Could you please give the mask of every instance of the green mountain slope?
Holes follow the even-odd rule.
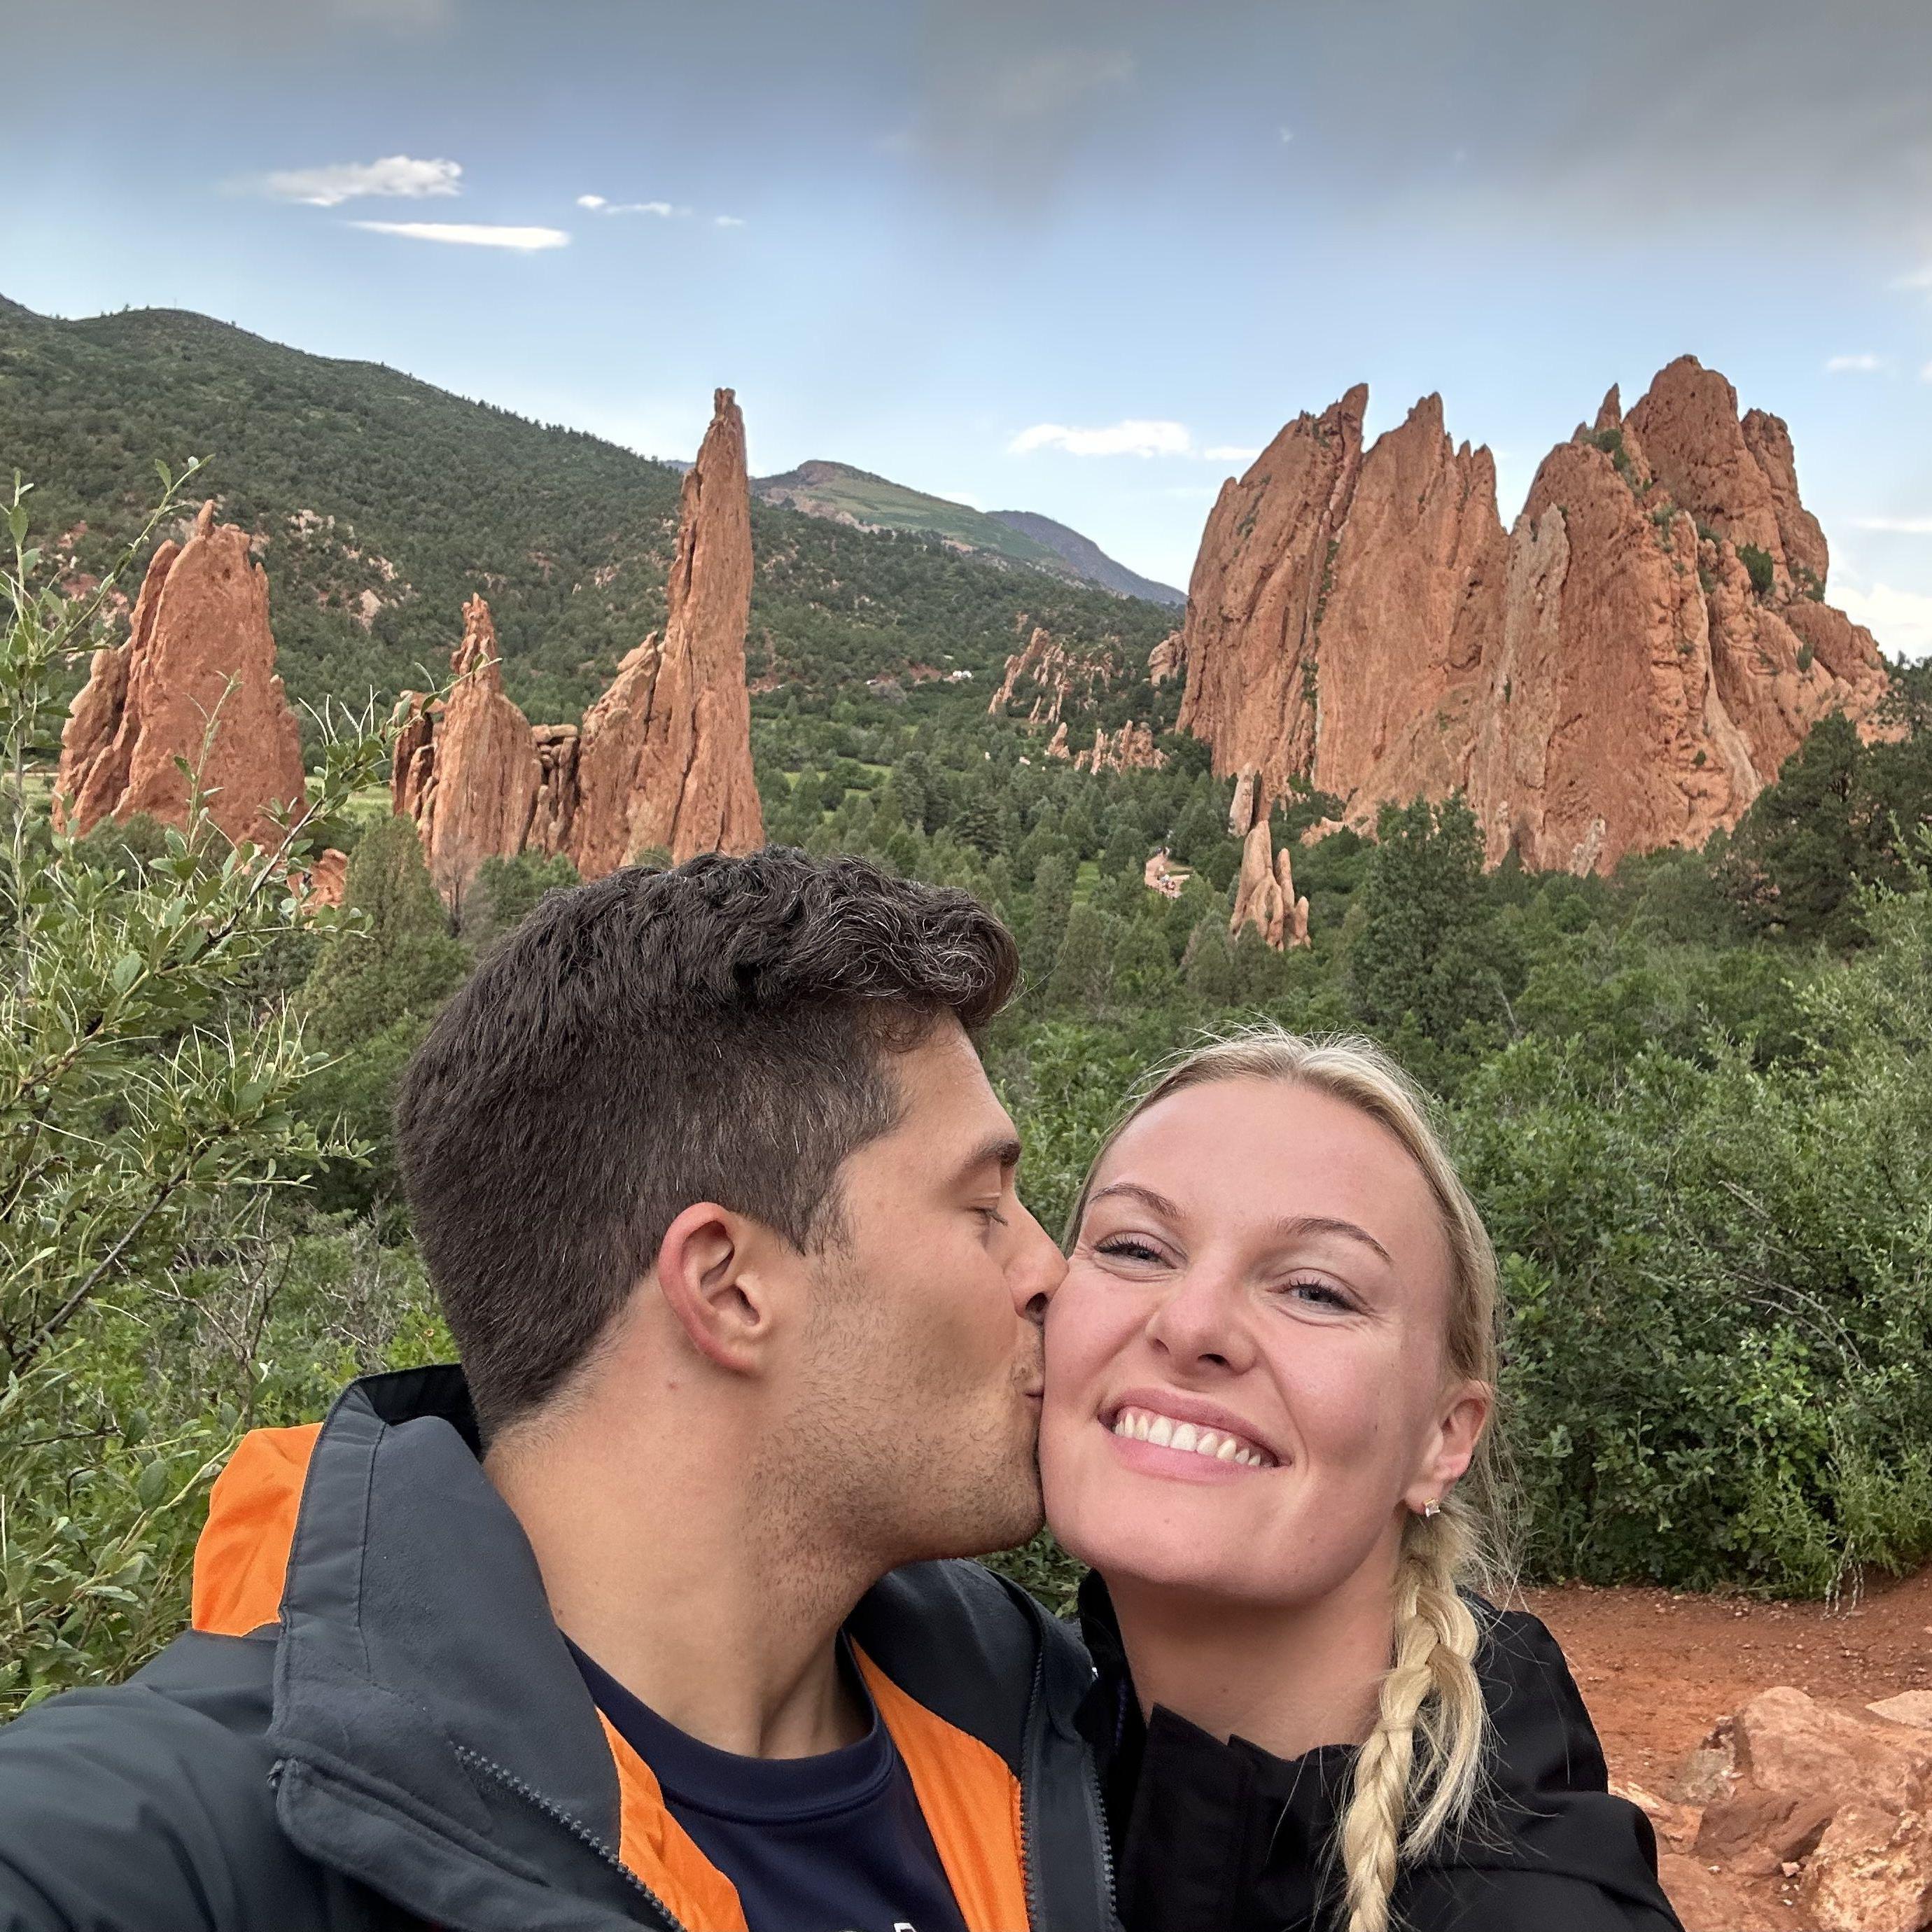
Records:
[[[97,572],[135,528],[156,492],[154,462],[212,456],[205,482],[226,517],[255,532],[270,580],[272,611],[284,677],[295,698],[382,697],[443,676],[466,596],[480,590],[491,601],[512,693],[534,718],[570,718],[602,688],[622,654],[663,619],[663,580],[680,486],[674,470],[602,440],[455,396],[380,365],[313,356],[189,312],[143,310],[74,321],[44,318],[0,299],[0,469],[34,482],[34,530],[79,573]],[[1140,661],[1168,626],[1165,612],[1066,580],[958,554],[934,535],[868,532],[754,502],[756,578],[748,654],[754,682],[775,692],[788,685],[818,699],[922,667],[986,674],[1001,663],[1022,624],[1042,622],[1071,638],[1116,639]],[[935,680],[919,687],[919,703],[966,707],[974,686]]]
[[[898,530],[935,538],[952,549],[1045,572],[1052,576],[1161,603],[1185,602],[1184,594],[1140,578],[1105,554],[1092,541],[1051,519],[1026,512],[983,513],[950,499],[932,496],[840,462],[813,460],[786,472],[754,480],[754,493],[760,499],[861,529]]]
[[[989,513],[990,518],[1054,551],[1080,578],[1121,596],[1138,597],[1170,607],[1185,607],[1187,593],[1174,587],[1139,575],[1108,556],[1089,538],[1058,521],[1036,512],[1001,510]]]

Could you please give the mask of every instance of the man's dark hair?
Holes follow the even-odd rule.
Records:
[[[744,858],[705,854],[670,871],[633,867],[547,898],[451,1000],[402,1077],[397,1109],[399,1155],[417,1238],[464,1365],[481,1431],[486,1439],[545,1401],[576,1369],[653,1260],[670,1222],[693,1202],[711,1199],[767,1226],[802,1251],[820,1247],[842,1226],[837,1172],[850,1154],[894,1127],[903,1105],[890,1058],[916,1046],[950,1014],[974,1034],[1004,1005],[1018,976],[1016,947],[1005,926],[967,892],[892,878],[866,862],[772,847]]]

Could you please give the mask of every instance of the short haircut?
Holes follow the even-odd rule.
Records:
[[[1006,1002],[1018,977],[1018,950],[1006,928],[968,892],[894,878],[866,862],[772,847],[744,857],[706,854],[669,871],[638,866],[548,897],[477,970],[446,1008],[402,1077],[396,1109],[399,1156],[417,1239],[463,1362],[485,1442],[558,1392],[651,1265],[670,1222],[694,1202],[712,1200],[771,1228],[802,1252],[822,1248],[842,1227],[838,1170],[853,1151],[892,1130],[903,1105],[890,1059],[919,1045],[950,1016],[974,1036]]]

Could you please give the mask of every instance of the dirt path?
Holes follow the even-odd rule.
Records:
[[[1548,1624],[1562,1644],[1602,1738],[1613,1777],[1659,1790],[1712,1724],[1765,1688],[1790,1684],[1816,1697],[1862,1703],[1907,1689],[1932,1688],[1932,1569],[1874,1589],[1855,1605],[1840,1608],[1636,1589],[1576,1586],[1526,1592],[1529,1606]]]

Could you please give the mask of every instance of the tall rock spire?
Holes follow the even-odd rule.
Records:
[[[609,872],[644,850],[663,848],[677,862],[711,849],[744,854],[763,844],[762,815],[752,764],[744,650],[752,580],[748,484],[742,418],[730,390],[717,390],[711,425],[682,487],[678,536],[668,581],[668,619],[662,640],[648,638],[626,658],[612,686],[586,714],[577,756],[578,800],[566,848],[586,878]]]
[[[392,761],[392,804],[416,820],[432,878],[445,901],[454,904],[484,859],[513,856],[524,849],[532,818],[541,774],[531,728],[521,710],[504,694],[499,645],[488,605],[479,595],[464,606],[464,632],[450,659],[455,676],[446,699],[427,703],[420,693],[407,693]]]
[[[266,575],[252,558],[246,531],[216,523],[212,500],[203,504],[186,544],[164,543],[151,560],[133,616],[128,644],[96,652],[88,682],[74,701],[64,732],[56,788],[67,822],[83,834],[104,818],[146,814],[177,826],[186,822],[190,786],[176,761],[183,758],[196,771],[214,821],[231,840],[272,850],[282,838],[271,812],[298,812],[304,799],[304,773],[297,724],[277,674]]]

